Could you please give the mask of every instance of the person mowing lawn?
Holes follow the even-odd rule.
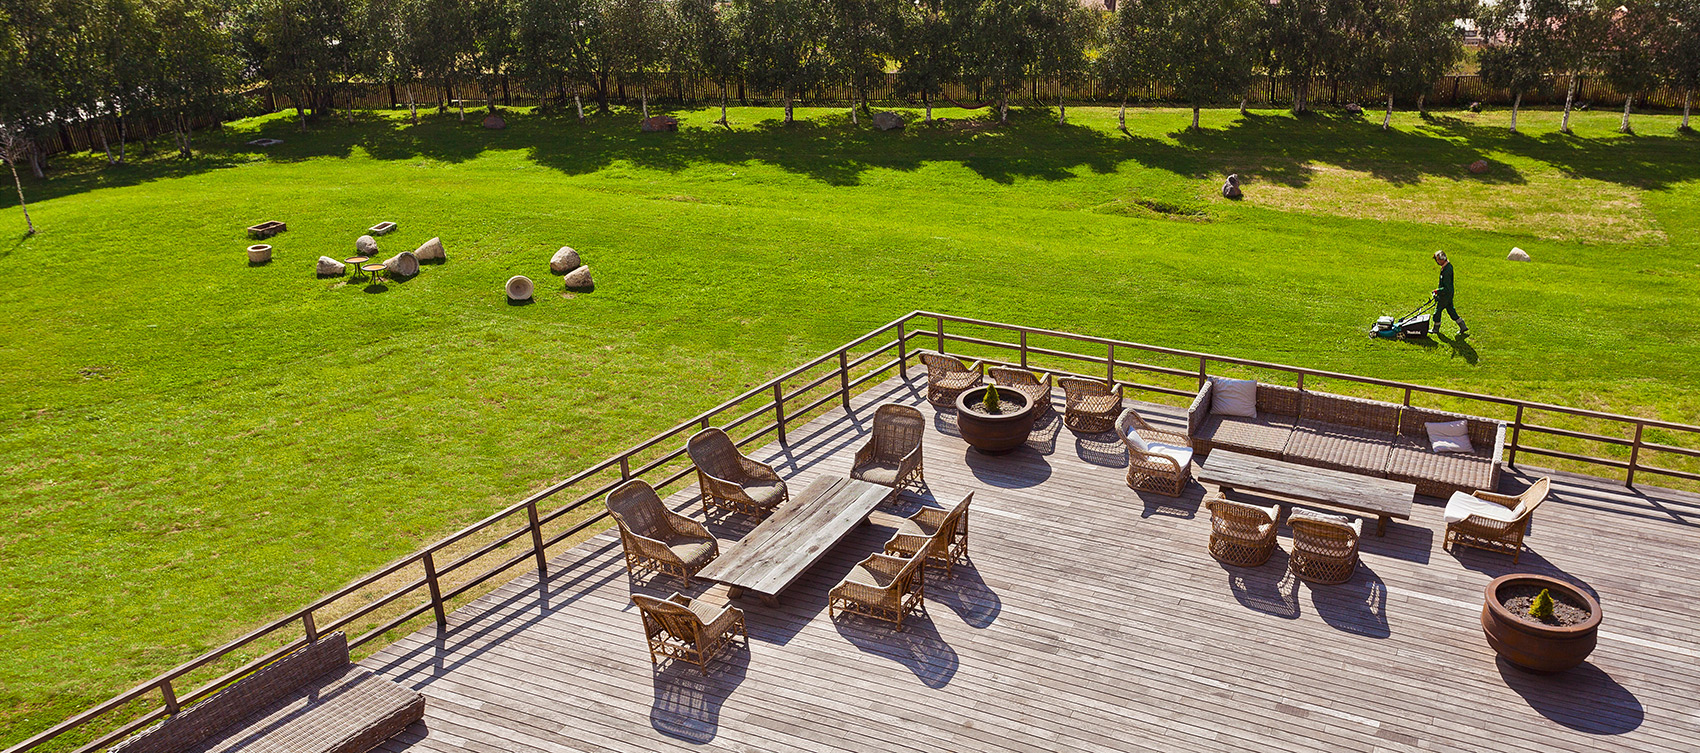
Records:
[[[1454,269],[1444,251],[1437,250],[1433,256],[1435,262],[1440,268],[1438,287],[1431,293],[1437,305],[1432,327],[1432,333],[1440,334],[1441,312],[1447,313],[1458,326],[1460,337],[1468,334],[1468,327],[1454,308]]]

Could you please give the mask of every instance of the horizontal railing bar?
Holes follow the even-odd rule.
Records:
[[[819,407],[829,402],[839,399],[843,389],[837,389],[797,411],[795,416],[802,416]],[[788,422],[792,416],[788,416]]]
[[[191,692],[180,696],[179,703],[184,707],[213,694],[235,680],[262,668],[309,644],[303,636],[273,650],[234,669],[202,685]]]
[[[438,566],[437,573],[439,578],[472,561],[525,535],[529,532],[529,526],[515,529],[493,541],[481,546],[443,566]]]
[[[367,604],[362,605],[354,611],[335,620],[319,628],[319,633],[324,634],[334,632],[370,613],[426,586],[426,580],[422,577],[401,588],[381,598]]]
[[[1184,397],[1196,396],[1196,390],[1185,390],[1155,385],[1146,384],[1117,379],[1117,383],[1127,388],[1131,388],[1142,391],[1169,394]],[[1091,375],[1059,370],[1049,370],[1048,373],[1055,377],[1067,377],[1085,379],[1102,382],[1104,377],[1100,375]],[[996,365],[1020,368],[1019,364],[993,359],[984,359],[988,365]]]
[[[546,540],[543,545],[545,549],[568,539],[606,518],[610,517],[608,511],[604,511],[576,524],[559,534]]]
[[[883,374],[887,371],[899,365],[899,359],[893,359],[888,362],[877,369],[857,378],[851,379],[850,386],[852,389],[866,382]]]
[[[427,602],[405,613],[353,640],[348,644],[351,651],[367,642],[433,609],[431,602]]]
[[[120,739],[126,737],[167,716],[167,711],[162,705],[137,719],[127,723],[76,749],[73,753],[90,753],[103,750]]]
[[[611,481],[598,488],[587,493],[573,502],[539,517],[539,525],[547,524],[566,514],[576,510],[585,505],[599,500],[630,479]],[[633,473],[631,478],[636,478],[637,474]]]
[[[749,412],[731,422],[721,425],[722,430],[730,434],[732,430],[737,428],[750,421],[774,410],[774,405],[771,401],[765,405]]]
[[[1634,442],[1628,439],[1533,424],[1525,422],[1521,426],[1524,431],[1533,431],[1545,434],[1620,446],[1632,446]]]
[[[853,369],[868,361],[881,355],[897,346],[897,340],[894,339],[878,348],[861,356],[849,359],[846,364],[847,368]]]
[[[1692,481],[1700,481],[1700,473],[1678,470],[1646,465],[1647,464],[1638,464],[1636,467],[1638,473],[1654,473]]]
[[[1620,469],[1627,469],[1631,466],[1629,462],[1593,457],[1584,455],[1518,445],[1516,451],[1551,457],[1558,458],[1599,465]],[[1638,466],[1637,471],[1646,470],[1645,466]]]
[[[1690,448],[1647,442],[1643,442],[1641,446],[1643,451],[1652,451],[1669,453],[1682,455],[1690,457],[1700,457],[1700,450]]]
[[[460,595],[493,577],[534,557],[535,553],[528,548],[494,568],[443,594],[440,599],[445,602]]]

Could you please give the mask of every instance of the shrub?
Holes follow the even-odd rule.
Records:
[[[1544,589],[1531,601],[1529,612],[1530,616],[1538,620],[1551,620],[1554,615],[1554,601],[1548,589]]]
[[[999,394],[995,384],[988,384],[986,388],[982,402],[983,409],[989,414],[999,414],[1001,402]]]

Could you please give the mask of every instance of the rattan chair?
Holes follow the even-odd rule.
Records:
[[[1292,541],[1289,561],[1290,569],[1297,577],[1310,583],[1326,585],[1345,583],[1350,579],[1358,563],[1358,547],[1363,525],[1363,520],[1315,513],[1302,509],[1294,509],[1287,521],[1292,531]]]
[[[659,666],[663,658],[679,660],[695,664],[703,674],[707,674],[707,664],[740,637],[748,648],[748,634],[743,611],[730,605],[716,606],[675,593],[666,600],[636,593],[630,597],[641,612],[653,666]]]
[[[989,380],[1001,388],[1012,389],[1024,395],[1029,401],[1037,406],[1034,413],[1035,420],[1044,418],[1046,414],[1054,410],[1051,400],[1053,377],[1048,373],[1037,373],[1023,369],[999,366],[986,369]]]
[[[1533,514],[1550,492],[1550,480],[1542,477],[1520,495],[1504,495],[1478,490],[1473,495],[1455,492],[1444,511],[1447,525],[1442,549],[1460,545],[1512,555],[1514,565],[1520,557],[1523,539],[1531,523]]]
[[[712,507],[764,518],[775,508],[789,499],[787,486],[772,467],[744,456],[723,430],[711,427],[698,432],[687,441],[687,451],[698,472],[700,492],[705,515],[710,513]]]
[[[1077,378],[1062,378],[1057,380],[1065,393],[1065,404],[1064,425],[1079,433],[1094,434],[1108,431],[1114,427],[1116,420],[1122,409],[1122,386],[1118,384],[1112,386],[1106,382]]]
[[[1244,567],[1253,567],[1265,564],[1277,547],[1277,523],[1280,513],[1279,506],[1262,507],[1229,500],[1218,494],[1204,501],[1212,516],[1212,531],[1209,541],[1209,550],[1212,556],[1226,564]]]
[[[974,495],[970,491],[951,509],[924,507],[899,524],[897,531],[884,547],[884,553],[908,558],[923,551],[927,552],[926,563],[932,565],[942,565],[948,576],[957,560],[965,560],[967,556],[968,512]]]
[[[918,354],[928,371],[928,401],[939,408],[954,409],[956,399],[962,392],[983,384],[984,366],[979,360],[967,366],[959,359],[941,354],[923,352]]]
[[[606,500],[606,506],[618,525],[629,572],[635,577],[642,570],[649,569],[681,577],[686,587],[690,586],[690,577],[718,556],[718,542],[701,523],[669,510],[646,480],[634,479],[623,484],[610,492]]]
[[[1191,463],[1193,452],[1191,438],[1183,434],[1157,429],[1150,425],[1132,409],[1127,409],[1116,419],[1115,430],[1126,446],[1129,458],[1127,481],[1130,488],[1178,497],[1192,478]]]
[[[926,421],[920,410],[910,406],[888,403],[879,406],[874,415],[871,436],[856,453],[850,474],[851,478],[893,487],[893,495],[907,483],[923,481],[922,446]]]
[[[855,566],[849,574],[829,592],[829,618],[835,619],[838,613],[853,613],[893,623],[896,630],[902,631],[905,615],[924,612],[924,561],[927,555],[923,551],[907,559],[879,553],[872,554]]]

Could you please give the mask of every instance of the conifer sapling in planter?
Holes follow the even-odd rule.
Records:
[[[1034,403],[1018,390],[1001,390],[993,383],[963,391],[956,399],[956,424],[962,438],[977,451],[990,454],[998,454],[1014,450],[1025,443],[1032,429],[1035,416]]]
[[[987,414],[994,415],[999,415],[1001,412],[1001,402],[998,390],[995,384],[987,384],[984,396],[981,403],[983,409]]]

